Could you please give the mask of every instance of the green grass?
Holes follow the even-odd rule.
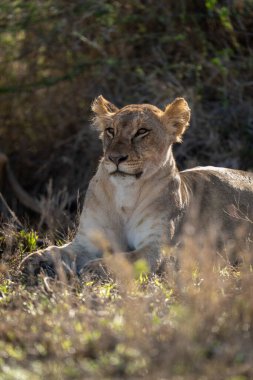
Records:
[[[0,299],[0,379],[107,379],[111,378],[124,379],[148,378],[153,379],[211,379],[244,380],[253,378],[253,304],[252,300],[253,282],[253,270],[246,258],[239,268],[231,268],[226,261],[218,260],[211,252],[205,252],[191,248],[190,255],[186,249],[181,258],[181,268],[176,272],[171,264],[163,277],[145,275],[145,263],[139,262],[135,267],[135,276],[131,276],[132,268],[126,268],[117,275],[115,279],[103,283],[85,279],[68,284],[47,279],[41,274],[38,287],[30,287],[25,284],[17,270],[21,257],[22,247],[19,243],[12,254],[12,258],[4,256],[1,264]],[[37,236],[32,231],[25,236]],[[18,239],[23,238],[22,231]]]

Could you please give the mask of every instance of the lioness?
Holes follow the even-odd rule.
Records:
[[[95,127],[99,129],[103,143],[104,155],[88,188],[77,234],[72,242],[61,247],[54,246],[31,254],[22,261],[21,268],[26,272],[36,274],[40,269],[52,267],[57,263],[62,263],[65,270],[76,273],[94,268],[101,263],[103,251],[96,241],[98,236],[107,239],[113,253],[121,253],[131,261],[145,257],[152,273],[156,271],[161,262],[161,248],[165,245],[170,245],[176,241],[191,211],[196,214],[190,226],[195,228],[198,235],[202,231],[208,231],[209,225],[214,225],[224,232],[226,238],[233,238],[238,222],[243,220],[247,226],[248,237],[252,231],[253,211],[253,174],[232,169],[209,167],[199,167],[179,172],[176,166],[172,151],[172,145],[176,142],[180,142],[190,120],[190,109],[184,98],[177,98],[163,110],[149,104],[129,105],[119,109],[100,95],[92,105]]]

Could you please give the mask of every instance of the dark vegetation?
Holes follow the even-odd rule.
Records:
[[[26,253],[53,242],[60,244],[73,236],[76,222],[88,182],[96,169],[101,150],[95,131],[90,129],[90,104],[96,95],[102,94],[119,106],[147,102],[162,107],[178,96],[185,96],[192,109],[192,121],[183,143],[174,148],[179,168],[208,164],[249,170],[253,170],[253,119],[252,102],[253,4],[251,0],[199,0],[161,1],[53,0],[40,1],[22,0],[1,0],[0,5],[0,151],[8,157],[10,166],[22,187],[42,204],[42,215],[30,210],[22,204],[12,190],[0,165],[0,191],[12,214],[12,218],[3,217],[0,238],[0,379],[74,379],[93,378],[208,379],[244,380],[253,378],[253,301],[253,273],[246,252],[241,267],[232,268],[225,259],[216,260],[212,246],[199,251],[190,240],[186,252],[182,252],[181,270],[176,273],[169,268],[165,278],[146,277],[144,263],[137,263],[132,277],[131,268],[124,268],[122,278],[104,284],[89,282],[70,284],[51,282],[41,276],[38,287],[28,288],[21,281],[17,266]]]
[[[89,130],[90,104],[94,98],[101,93],[119,106],[131,103],[149,102],[162,107],[177,96],[184,96],[189,101],[193,113],[191,125],[183,145],[175,148],[180,168],[199,164],[209,164],[244,169],[253,169],[253,116],[251,107],[252,95],[252,44],[253,34],[252,1],[174,1],[162,0],[156,4],[152,1],[63,1],[4,1],[0,4],[0,39],[1,43],[0,84],[0,148],[9,158],[13,169],[21,183],[29,193],[37,197],[48,194],[48,183],[52,180],[52,192],[56,202],[65,201],[64,207],[75,211],[78,189],[82,195],[96,167],[101,148],[96,136]],[[19,206],[5,188],[5,195],[18,215],[24,215],[24,209],[19,210]]]

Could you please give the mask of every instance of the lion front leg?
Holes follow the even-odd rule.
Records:
[[[20,265],[20,269],[25,276],[30,278],[30,280],[35,279],[38,274],[42,272],[46,273],[48,276],[53,277],[57,276],[58,278],[63,279],[69,278],[76,274],[76,254],[72,247],[71,248],[71,243],[65,245],[61,247],[52,246],[47,248],[30,254],[25,258],[22,261]]]
[[[161,264],[161,253],[160,244],[153,242],[155,243],[148,243],[142,247],[126,253],[126,259],[132,263],[136,262],[138,260],[142,259],[146,261],[148,265],[150,273],[156,273],[158,270]]]

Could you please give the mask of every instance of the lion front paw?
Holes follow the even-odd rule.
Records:
[[[33,284],[37,282],[37,277],[40,273],[44,273],[46,276],[53,277],[57,277],[61,279],[69,278],[74,276],[75,272],[73,267],[74,262],[68,258],[68,256],[62,254],[59,248],[52,247],[52,250],[48,249],[43,251],[39,251],[31,254],[24,258],[21,263],[19,268],[22,273],[29,283]]]
[[[108,277],[109,273],[107,268],[103,259],[95,259],[90,261],[79,271],[80,276],[92,275],[97,277],[102,278]]]
[[[49,258],[51,257],[43,252],[36,252],[29,255],[23,259],[19,267],[20,271],[21,271],[25,278],[29,280],[29,282],[35,283],[36,281],[36,277],[37,277],[39,273],[44,272],[50,277],[54,277],[56,273],[54,263],[52,259]]]

